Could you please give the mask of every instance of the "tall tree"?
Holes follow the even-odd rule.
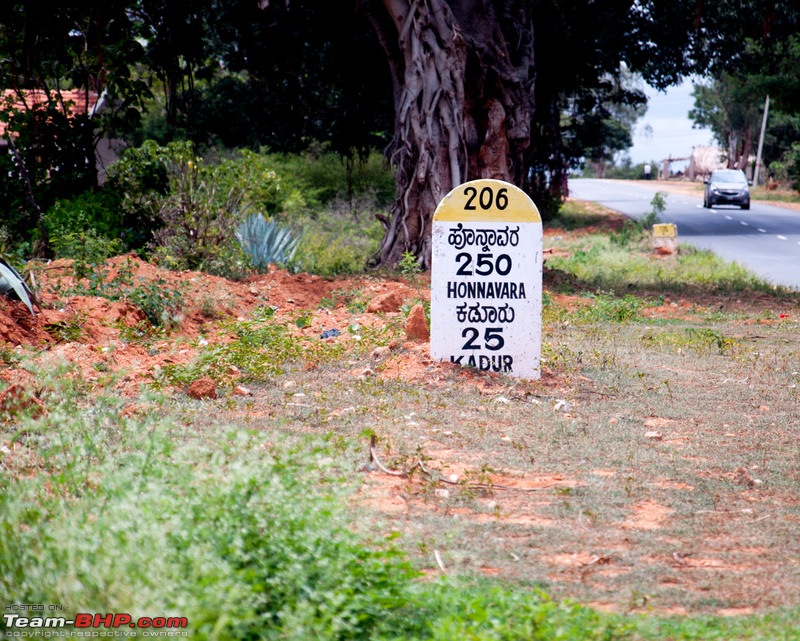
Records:
[[[444,0],[387,0],[364,3],[365,9],[388,56],[394,90],[395,132],[389,155],[397,171],[398,194],[390,218],[385,220],[386,232],[379,254],[380,264],[396,264],[406,250],[416,253],[425,267],[430,259],[432,214],[439,200],[453,187],[475,176],[523,182],[524,175],[523,153],[530,142],[534,84],[534,62],[532,8],[529,2],[492,3],[487,0],[448,3]]]
[[[575,0],[359,0],[387,54],[394,88],[395,125],[390,157],[397,170],[397,195],[376,262],[385,265],[395,265],[405,251],[414,252],[423,268],[430,266],[432,215],[436,205],[447,192],[460,183],[474,178],[500,178],[523,187],[537,199],[560,199],[566,192],[566,176],[577,159],[578,131],[565,141],[562,120],[571,99],[580,93],[585,103],[592,95],[595,108],[609,98],[608,74],[617,75],[623,60],[657,86],[668,85],[692,67],[683,54],[691,39],[693,15],[684,1],[642,3],[620,0],[598,3]]]
[[[698,83],[693,87],[694,108],[690,110],[689,116],[696,126],[710,128],[716,140],[727,152],[727,167],[744,170],[748,166],[753,148],[754,134],[758,132],[764,95],[754,90],[753,83],[746,78],[737,78],[729,74],[721,74],[720,78],[707,83]]]

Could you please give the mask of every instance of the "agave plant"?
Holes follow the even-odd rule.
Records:
[[[3,259],[0,257],[0,295],[11,297],[15,295],[21,301],[26,304],[32,315],[35,315],[31,300],[36,298],[26,285],[23,279],[15,269]]]
[[[254,213],[243,222],[235,232],[236,237],[245,252],[249,257],[253,266],[257,268],[263,268],[271,263],[286,264],[292,259],[300,241],[300,237],[295,235],[292,230],[288,227],[266,219],[261,213]]]

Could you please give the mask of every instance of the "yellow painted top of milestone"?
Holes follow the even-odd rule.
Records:
[[[541,222],[541,217],[537,207],[526,193],[511,183],[493,179],[479,179],[459,185],[449,192],[438,205],[434,215],[434,221],[489,222]]]
[[[677,225],[670,223],[661,223],[659,224],[653,224],[652,231],[653,237],[672,238],[677,238]]]

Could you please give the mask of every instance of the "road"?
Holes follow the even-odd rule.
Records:
[[[738,207],[721,206],[708,210],[702,207],[702,192],[693,193],[667,192],[665,213],[660,216],[661,222],[676,223],[678,230],[679,242],[710,250],[726,260],[739,263],[771,283],[800,289],[800,212],[754,201],[749,211],[742,211]],[[635,219],[647,214],[652,210],[650,202],[657,191],[665,191],[664,187],[642,181],[637,182],[593,179],[570,179],[570,196],[576,199],[594,201]]]

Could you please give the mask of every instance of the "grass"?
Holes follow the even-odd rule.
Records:
[[[93,386],[77,368],[51,355],[1,353],[6,364],[27,369],[49,413],[18,412],[0,426],[0,602],[60,604],[84,612],[129,612],[137,616],[186,616],[195,639],[725,639],[799,639],[800,549],[796,535],[800,514],[800,355],[796,299],[741,276],[721,284],[704,280],[702,263],[672,267],[599,234],[559,240],[559,248],[582,256],[557,266],[566,297],[550,286],[546,296],[542,382],[524,382],[429,362],[425,350],[404,347],[375,358],[372,350],[402,336],[400,325],[350,328],[361,339],[348,345],[304,338],[295,331],[314,309],[281,316],[266,307],[239,321],[216,321],[228,341],[203,347],[195,361],[163,370],[157,385],[130,401],[112,388]],[[253,394],[198,402],[169,390],[204,374],[226,383],[235,365]],[[351,306],[354,314],[363,314],[366,294],[356,289],[334,292],[322,307]],[[367,452],[372,435],[384,466],[411,470],[406,477],[381,474]],[[402,359],[415,361],[419,378],[402,375]],[[621,258],[610,271],[609,259],[625,251],[636,270]],[[760,306],[735,306],[758,295]]]
[[[776,288],[737,263],[728,263],[709,251],[681,244],[679,254],[674,258],[654,260],[649,249],[649,237],[643,232],[630,233],[624,230],[618,233],[586,235],[569,242],[547,241],[544,248],[551,248],[555,242],[569,255],[548,257],[546,261],[548,268],[568,273],[578,282],[573,287],[580,289],[598,289],[616,292],[629,292],[632,288],[642,292],[681,293],[692,291],[713,292],[776,292]],[[788,289],[780,288],[781,293],[788,293]]]
[[[800,202],[797,191],[786,189],[769,190],[763,187],[751,188],[751,192],[753,200],[777,202],[797,203]]]

